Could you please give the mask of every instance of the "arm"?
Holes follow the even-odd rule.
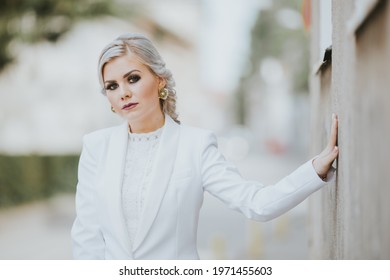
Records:
[[[317,174],[327,174],[330,180],[334,171],[330,167],[331,163],[329,155],[329,160],[323,160],[324,156],[319,156],[305,163],[292,173],[273,185],[265,186],[260,183],[243,179],[235,167],[230,163],[225,160],[218,150],[216,136],[210,133],[204,141],[201,158],[202,165],[202,177],[204,189],[219,199],[231,208],[239,211],[249,218],[261,221],[267,221],[277,217],[296,206],[304,200],[311,194],[326,184]],[[318,159],[330,165],[327,170],[321,170],[325,173],[318,173],[315,168],[313,161],[318,163]],[[336,128],[336,137],[337,135],[337,126]]]
[[[78,180],[76,196],[76,212],[77,216],[74,222],[71,233],[73,244],[73,255],[75,259],[104,259],[104,240],[99,228],[97,202],[96,195],[97,167],[96,158],[94,158],[91,147],[87,144],[86,137],[84,137],[84,143],[82,152],[80,157],[78,173]]]

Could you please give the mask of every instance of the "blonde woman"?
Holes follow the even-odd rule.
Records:
[[[275,218],[294,207],[323,186],[335,175],[331,165],[339,153],[336,145],[337,133],[337,116],[333,117],[330,139],[327,148],[320,154],[274,185],[268,186],[243,179],[233,165],[225,160],[218,150],[216,136],[209,131],[180,124],[175,110],[176,96],[173,77],[156,49],[145,36],[137,34],[126,34],[119,37],[103,49],[99,61],[98,70],[100,83],[113,111],[125,120],[122,125],[101,130],[86,135],[83,140],[83,148],[79,164],[76,204],[77,217],[72,228],[73,251],[75,259],[198,259],[197,246],[197,230],[199,213],[205,190],[220,199],[229,207],[241,212],[250,219],[265,221]]]

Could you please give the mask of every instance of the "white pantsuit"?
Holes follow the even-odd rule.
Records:
[[[317,175],[310,160],[291,174],[274,185],[264,186],[257,182],[244,180],[231,163],[227,162],[217,149],[217,140],[214,134],[208,131],[176,123],[167,115],[151,174],[151,182],[146,198],[145,209],[140,219],[140,224],[132,245],[126,232],[121,203],[121,191],[128,132],[127,122],[119,126],[93,132],[84,137],[84,144],[79,164],[79,179],[77,187],[76,204],[77,217],[72,228],[73,251],[75,259],[198,259],[197,246],[197,235],[198,219],[203,200],[203,192],[207,191],[225,203],[228,207],[242,212],[246,217],[260,221],[265,221],[275,218],[298,204],[326,184]]]

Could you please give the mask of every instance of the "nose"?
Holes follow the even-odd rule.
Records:
[[[132,93],[130,89],[128,87],[124,86],[122,89],[121,94],[121,99],[123,100],[127,98],[131,98],[132,97]]]

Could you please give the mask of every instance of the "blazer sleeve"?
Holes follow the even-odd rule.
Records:
[[[226,204],[229,208],[240,211],[248,218],[260,221],[267,221],[276,218],[297,205],[307,198],[311,194],[319,189],[327,183],[322,181],[315,171],[311,160],[305,163],[289,175],[273,185],[265,186],[258,182],[243,179],[234,165],[228,162],[218,150],[216,136],[210,132],[205,136],[202,147],[201,162],[202,183],[204,190],[216,197]],[[333,176],[333,170],[327,175],[330,180]]]
[[[97,178],[97,162],[96,155],[94,155],[92,145],[87,141],[88,137],[83,137],[83,147],[79,162],[78,175],[78,181],[76,193],[76,218],[73,225],[71,233],[73,249],[73,257],[76,259],[104,259],[104,240],[100,230],[98,219],[97,194],[96,188]]]

